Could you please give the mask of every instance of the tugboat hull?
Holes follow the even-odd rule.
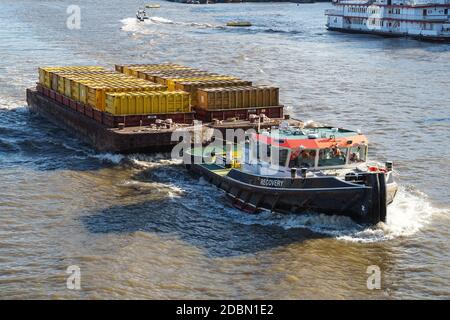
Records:
[[[344,181],[331,177],[299,178],[276,178],[256,176],[232,169],[227,175],[217,174],[206,165],[186,165],[188,169],[203,176],[212,183],[225,191],[236,207],[242,210],[253,213],[263,209],[283,213],[320,213],[332,215],[348,216],[358,223],[375,224],[381,221],[386,221],[386,206],[393,201],[397,188],[395,182],[391,181],[386,182],[386,176],[385,172],[375,173],[369,173],[362,175],[357,183]]]

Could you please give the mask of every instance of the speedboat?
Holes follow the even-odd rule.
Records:
[[[187,152],[184,160],[186,168],[203,177],[211,183],[224,190],[234,206],[246,212],[256,213],[262,210],[268,210],[273,212],[298,214],[311,213],[319,213],[331,215],[346,216],[359,223],[368,224],[376,224],[387,220],[387,207],[395,197],[398,187],[394,179],[393,162],[382,163],[368,160],[368,138],[359,132],[335,127],[313,124],[293,126],[283,121],[279,126],[247,135],[244,143],[228,142],[208,147],[199,146],[190,148]]]
[[[143,22],[142,21],[149,19],[149,18],[145,10],[146,9],[139,9],[136,13],[136,17],[139,21]]]

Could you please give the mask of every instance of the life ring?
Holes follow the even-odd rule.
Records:
[[[368,171],[371,172],[382,172],[387,173],[387,170],[384,168],[380,168],[376,166],[368,166]]]

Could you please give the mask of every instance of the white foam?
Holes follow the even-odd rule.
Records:
[[[155,23],[168,24],[173,24],[175,23],[171,20],[161,17],[155,16],[153,16],[149,18],[150,21]]]
[[[141,22],[134,18],[126,18],[121,20],[122,26],[121,30],[135,34],[150,34],[154,33],[149,26],[160,25],[173,25],[185,27],[204,28],[223,28],[223,26],[210,24],[211,23],[186,22],[175,21],[165,18],[157,16],[153,16],[148,19]]]
[[[150,29],[145,28],[145,23],[147,23],[147,21],[144,23],[140,22],[135,18],[126,18],[122,20],[121,19],[122,26],[121,30],[135,34],[137,33],[144,34],[148,34],[152,33]]]
[[[124,156],[120,154],[105,153],[102,153],[98,154],[92,154],[91,157],[96,158],[100,160],[105,162],[109,162],[115,164],[119,164],[123,161],[125,157]]]
[[[127,157],[127,158],[131,163],[135,167],[144,169],[149,168],[165,166],[172,165],[177,165],[182,164],[182,160],[175,160],[167,159],[168,155],[166,155],[161,153],[157,153],[152,155],[140,154],[134,154]]]
[[[433,216],[445,210],[433,207],[427,196],[423,193],[419,191],[409,191],[401,187],[393,203],[388,207],[387,218],[387,223],[381,225],[386,235],[395,237],[402,236],[408,236],[416,233],[428,224],[429,224]]]
[[[444,210],[433,207],[425,194],[401,188],[400,189],[394,202],[388,208],[387,217],[387,223],[380,223],[375,226],[367,226],[361,225],[346,217],[312,213],[303,215],[289,214],[280,214],[263,211],[257,214],[247,214],[237,209],[229,207],[225,207],[218,201],[217,197],[212,199],[217,192],[211,192],[206,181],[201,177],[194,188],[205,190],[201,193],[206,199],[191,199],[199,202],[198,205],[204,205],[205,201],[208,202],[211,212],[221,212],[225,211],[233,220],[246,225],[253,225],[278,226],[287,230],[295,228],[305,228],[317,233],[327,235],[339,240],[355,242],[375,242],[391,240],[397,238],[411,236],[423,229],[431,220],[433,215]]]

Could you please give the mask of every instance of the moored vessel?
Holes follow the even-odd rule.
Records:
[[[326,26],[329,30],[353,33],[367,33],[395,37],[404,36],[424,40],[450,42],[450,0],[333,0],[333,9],[326,10],[327,22]]]
[[[223,189],[236,207],[252,213],[264,210],[283,213],[320,213],[350,217],[358,223],[373,224],[386,220],[386,208],[393,200],[397,191],[397,185],[394,179],[392,162],[382,163],[368,160],[368,142],[367,137],[355,131],[325,126],[300,125],[295,127],[283,122],[277,127],[248,135],[245,143],[231,145],[229,142],[224,147],[210,146],[205,149],[198,147],[188,150],[184,165],[190,170],[204,177],[210,182]]]

